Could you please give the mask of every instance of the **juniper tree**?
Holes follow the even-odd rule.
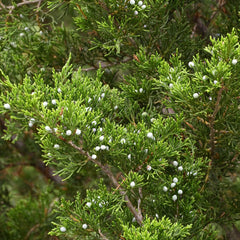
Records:
[[[240,121],[239,104],[239,61],[240,51],[236,29],[227,34],[238,23],[231,22],[225,27],[219,23],[214,28],[214,22],[219,22],[228,15],[228,9],[234,9],[237,18],[237,6],[230,2],[218,4],[216,9],[210,12],[200,4],[196,6],[192,1],[129,1],[52,1],[46,3],[42,1],[23,2],[11,6],[1,2],[3,24],[2,37],[1,85],[0,108],[2,126],[4,130],[2,148],[14,149],[11,159],[6,151],[1,159],[2,168],[29,165],[38,169],[58,185],[46,187],[38,185],[37,190],[45,193],[23,198],[18,204],[15,197],[10,200],[7,192],[12,190],[5,180],[1,192],[4,205],[1,210],[4,214],[0,221],[8,230],[1,233],[5,239],[44,239],[54,235],[57,239],[217,239],[219,233],[215,227],[235,223],[239,218],[239,127]],[[58,25],[61,21],[59,13],[74,17],[74,22],[65,17],[65,22],[69,26]],[[35,172],[31,169],[28,178]],[[226,33],[219,38],[218,33]],[[214,2],[208,3],[213,8]]]

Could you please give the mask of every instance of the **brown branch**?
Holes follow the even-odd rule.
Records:
[[[220,109],[220,102],[222,95],[223,90],[225,89],[223,85],[220,90],[219,89],[217,99],[216,101],[214,110],[212,116],[211,116],[209,121],[210,133],[210,142],[211,160],[209,161],[207,173],[205,179],[205,181],[200,191],[201,192],[202,192],[209,178],[209,174],[212,166],[212,162],[215,156],[215,132],[214,125],[215,119],[217,114]]]
[[[141,200],[143,197],[142,192],[142,188],[139,188],[139,196],[140,196],[138,200],[138,213],[141,214],[141,206],[140,208],[141,204]]]
[[[76,4],[77,7],[81,13],[84,17],[86,20],[87,18],[87,17],[84,13],[80,6],[78,5],[80,4]]]
[[[39,222],[38,224],[34,225],[28,232],[24,239],[25,240],[29,239],[30,235],[38,228],[40,227],[40,226]]]
[[[237,159],[240,154],[240,152],[237,152],[234,156],[232,160],[231,161],[233,162]]]
[[[9,12],[9,14],[11,14],[13,10],[17,7],[20,7],[24,5],[28,5],[36,3],[38,3],[39,6],[40,4],[43,0],[34,0],[32,1],[24,1],[17,4],[15,5],[17,6],[11,5],[13,6],[6,6],[1,3],[3,2],[0,2],[0,6],[1,4],[2,8],[0,8],[0,10],[5,9],[11,10]]]
[[[214,144],[215,137],[215,133],[214,124],[216,116],[220,108],[220,102],[222,95],[223,89],[224,91],[224,86],[222,86],[218,92],[217,100],[216,101],[214,110],[212,116],[211,116],[209,121],[210,131],[210,140],[211,154],[211,158],[213,161],[215,150],[215,142]]]
[[[107,238],[102,234],[101,229],[98,229],[99,234],[103,240],[108,240],[108,238]]]
[[[30,152],[23,141],[16,141],[15,145],[14,143],[13,145],[18,152],[26,159],[30,162],[28,163],[16,163],[16,166],[20,165],[31,166],[35,167],[36,169],[48,179],[49,179],[58,184],[63,185],[64,183],[61,178],[60,176],[54,174],[54,171],[42,161],[42,159],[37,156],[38,155],[33,152]],[[13,164],[12,166],[14,166]]]
[[[79,147],[76,145],[71,141],[67,141],[67,143],[75,149],[79,151],[82,155],[86,156],[88,160],[92,162],[101,168],[101,169],[109,178],[115,187],[119,189],[119,193],[123,196],[127,206],[134,216],[139,225],[142,225],[143,217],[141,213],[136,210],[129,198],[126,194],[126,191],[121,187],[119,187],[119,183],[118,182],[114,176],[111,170],[109,165],[106,164],[104,165],[99,161],[95,159],[93,159],[87,151],[85,151],[80,147]]]

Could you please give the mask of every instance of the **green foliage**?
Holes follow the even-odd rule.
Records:
[[[185,239],[188,234],[189,236],[189,229],[191,229],[191,225],[189,225],[185,227],[180,224],[176,223],[172,224],[170,220],[163,217],[162,219],[158,220],[154,219],[150,221],[150,218],[146,218],[141,229],[137,228],[134,226],[124,225],[126,226],[123,226],[124,235],[123,233],[124,238],[130,240],[145,239],[154,240],[161,239],[165,240],[176,239]]]
[[[4,227],[0,234],[5,239],[202,239],[221,239],[220,232],[228,224],[237,224],[240,215],[239,166],[240,103],[239,98],[240,49],[237,29],[238,6],[231,1],[222,6],[214,1],[202,1],[196,5],[194,1],[94,1],[73,0],[69,1],[24,2],[8,7],[6,2],[0,4],[1,46],[0,75],[0,135],[0,170],[2,174],[0,193],[0,222]],[[229,9],[234,9],[231,23],[225,24]],[[51,179],[56,185],[47,190],[45,178]]]

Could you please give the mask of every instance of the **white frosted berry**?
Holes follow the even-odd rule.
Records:
[[[92,125],[96,125],[98,123],[95,121],[96,120],[92,121]]]
[[[103,99],[105,97],[105,93],[102,93],[101,96]]]
[[[171,184],[171,188],[174,188],[176,185],[176,183],[174,182],[172,183]]]
[[[97,157],[94,153],[91,157],[93,157],[91,158],[95,160]]]
[[[25,35],[24,33],[20,33],[19,36],[22,37]]]
[[[206,80],[207,78],[207,76],[205,74],[203,77],[203,80]]]
[[[30,121],[28,125],[30,126],[28,127],[33,127],[34,124],[35,123]]]
[[[128,158],[130,161],[131,157],[131,154],[128,154]]]
[[[96,146],[95,149],[97,151],[99,151],[101,148],[98,146]]]
[[[45,126],[45,130],[49,132],[52,132],[52,130],[49,126]]]
[[[150,171],[151,171],[152,167],[149,165],[147,165],[147,170]]]
[[[155,214],[156,218],[159,218],[159,215],[157,213]]]
[[[189,62],[188,65],[191,69],[192,68],[195,66],[194,63],[195,62]]]
[[[61,233],[62,232],[66,232],[66,228],[63,226],[61,227],[60,228]]]
[[[88,225],[87,227],[87,224],[83,224],[82,227],[83,229],[87,229]]]
[[[4,106],[4,108],[9,110],[11,108],[10,105],[11,104],[5,103]]]
[[[171,89],[172,89],[174,85],[171,83],[169,85],[170,90]]]
[[[115,107],[114,105],[114,110],[117,110],[118,108],[117,104]]]
[[[213,83],[216,84],[219,82],[216,80],[215,79]]]
[[[233,65],[236,65],[238,61],[237,59],[233,59],[232,62]]]
[[[173,178],[173,182],[176,183],[178,182],[178,178],[174,177],[176,178]]]
[[[212,97],[209,97],[209,100],[212,101]]]
[[[143,88],[140,88],[139,91],[139,93],[142,93],[143,92]]]
[[[183,169],[182,165],[181,167],[180,165],[178,168],[179,171],[182,171]]]
[[[106,146],[104,145],[102,145],[100,146],[101,150],[106,150]]]
[[[173,165],[176,166],[178,166],[178,162],[177,161],[173,161]]]
[[[153,123],[156,119],[155,118],[151,118],[150,121]]]
[[[151,139],[155,139],[153,135],[153,133],[149,132],[148,134],[147,132],[147,137]]]
[[[135,187],[135,182],[133,180],[130,184],[130,187],[133,187],[131,188]]]
[[[180,188],[178,191],[179,196],[180,195],[184,194],[183,193],[183,192]]]
[[[143,112],[142,115],[144,117],[145,117],[149,114],[147,112]]]
[[[135,10],[134,13],[134,15],[138,15],[138,11]]]
[[[76,130],[75,134],[78,135],[82,134],[81,133],[81,130],[80,129],[76,129]]]
[[[130,4],[133,5],[135,4],[135,0],[130,0]]]
[[[61,93],[63,91],[59,88],[57,89],[58,93]]]
[[[176,201],[177,199],[177,195],[173,195],[172,198],[173,201]]]
[[[101,141],[105,140],[104,139],[104,136],[100,136],[99,139]]]
[[[61,148],[60,147],[59,144],[54,144],[54,148],[57,149]]]
[[[142,0],[141,2],[140,0],[138,3],[139,6],[142,6],[143,4]]]
[[[125,144],[126,142],[126,141],[123,137],[120,141],[121,144]]]
[[[54,99],[51,101],[53,105],[56,105],[57,102],[56,99]]]
[[[45,101],[42,103],[45,108],[48,104],[49,103]]]
[[[165,192],[169,191],[168,190],[168,189],[165,185],[163,188],[164,193]]]
[[[146,5],[142,5],[141,9],[142,7],[143,11],[146,7]]]
[[[72,133],[72,131],[71,130],[67,130],[66,133],[66,135],[70,136]]]
[[[92,128],[92,130],[94,133],[98,130],[96,128]]]
[[[193,98],[198,98],[199,96],[199,94],[198,93],[194,93],[193,96]]]
[[[89,207],[91,207],[92,203],[91,202],[87,202],[86,205]]]

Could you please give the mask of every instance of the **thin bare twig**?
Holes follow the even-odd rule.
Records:
[[[103,240],[108,240],[108,238],[105,238],[107,237],[103,235],[101,231],[101,229],[98,229],[99,234]]]
[[[209,174],[212,167],[212,161],[214,160],[215,154],[215,132],[216,132],[214,128],[214,124],[215,120],[217,114],[220,109],[220,102],[222,95],[222,93],[225,88],[223,85],[218,92],[217,100],[216,101],[214,110],[212,116],[211,115],[209,120],[210,136],[210,142],[211,160],[209,161],[207,173],[206,175],[204,184],[201,189],[200,192],[202,192],[209,178]]]
[[[141,214],[141,200],[143,196],[142,193],[142,188],[139,188],[139,196],[140,196],[138,200],[138,213]]]
[[[211,158],[213,161],[215,150],[215,145],[214,141],[215,137],[215,133],[214,124],[216,116],[220,108],[220,102],[222,95],[223,89],[224,91],[224,86],[222,86],[218,92],[217,100],[215,104],[215,106],[212,116],[211,116],[209,121],[210,131],[210,140],[211,154]]]
[[[11,10],[9,12],[9,14],[11,14],[13,10],[17,7],[20,7],[24,5],[28,5],[38,3],[39,6],[40,4],[43,0],[34,0],[32,1],[24,1],[17,4],[16,5],[16,6],[13,5],[9,6],[5,6],[0,0],[0,4],[2,8],[0,8],[0,10],[5,9]]]

